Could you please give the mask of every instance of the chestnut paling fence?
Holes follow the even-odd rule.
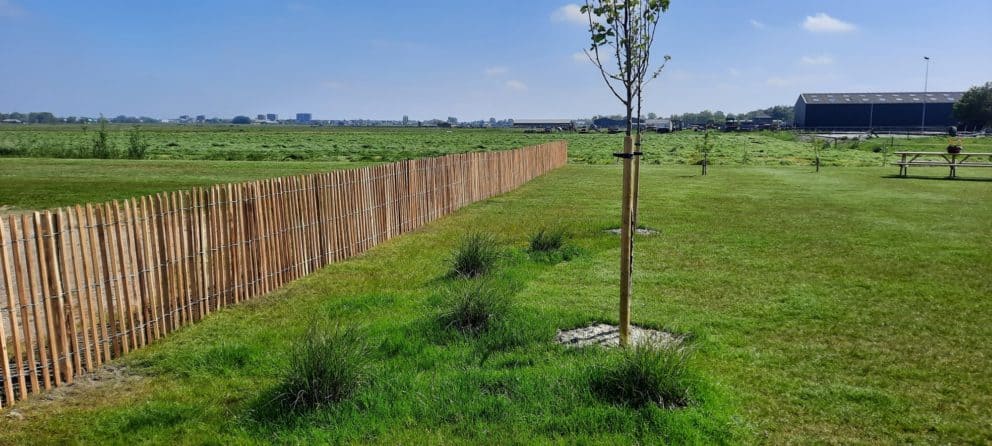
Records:
[[[450,155],[347,170],[208,187],[98,204],[86,204],[0,219],[0,408],[52,387],[73,383],[73,378],[196,321],[219,308],[261,295],[330,263],[354,256],[385,240],[414,229],[466,205],[505,192],[566,163],[567,147],[562,141],[507,151]]]

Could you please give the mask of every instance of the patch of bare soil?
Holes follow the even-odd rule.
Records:
[[[7,205],[3,205],[1,206],[0,207],[0,216],[17,215],[18,211],[11,206]]]
[[[57,403],[72,405],[86,406],[92,404],[92,397],[99,399],[103,396],[124,392],[129,392],[146,377],[129,372],[128,366],[116,365],[107,365],[92,373],[74,377],[73,384],[56,387],[38,394],[30,394],[26,400],[17,402],[13,407],[1,413],[4,417],[11,421],[23,420],[35,412]]]
[[[571,347],[583,347],[593,345],[597,345],[605,347],[619,347],[619,327],[607,324],[596,324],[590,326],[567,330],[559,330],[555,338],[556,342]],[[684,337],[669,332],[631,326],[631,343],[635,345],[647,345],[661,348],[671,346],[682,342]]]

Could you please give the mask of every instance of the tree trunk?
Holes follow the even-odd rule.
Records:
[[[633,143],[632,138],[634,94],[633,95],[634,77],[632,71],[632,47],[628,44],[625,48],[626,52],[624,82],[627,91],[625,104],[626,110],[626,132],[624,142],[623,175],[622,187],[621,228],[621,268],[619,334],[619,343],[622,348],[630,345],[630,306],[632,261],[632,222],[633,218],[632,189],[632,161]],[[632,39],[630,24],[631,19],[630,8],[624,8],[624,29],[627,39]],[[638,129],[641,123],[638,115]]]
[[[624,157],[623,162],[623,184],[621,210],[621,253],[620,266],[621,276],[620,291],[619,340],[621,347],[627,347],[630,342],[630,308],[632,253],[632,223],[633,219],[632,192],[632,161],[631,157]],[[626,135],[624,141],[624,154],[632,154],[632,136]]]
[[[632,160],[633,165],[632,180],[632,196],[631,201],[632,215],[631,220],[630,255],[630,274],[632,283],[632,277],[634,265],[634,246],[639,219],[639,190],[640,166],[641,156],[635,156]],[[635,136],[633,150],[637,152],[641,152],[641,134],[639,129]]]

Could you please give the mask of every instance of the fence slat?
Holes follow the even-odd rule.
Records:
[[[25,377],[23,349],[25,345],[30,349],[30,341],[25,344],[21,337],[21,323],[26,324],[25,320],[18,321],[19,312],[18,308],[19,304],[17,300],[18,290],[15,289],[15,278],[12,254],[15,248],[16,239],[13,232],[8,227],[4,220],[0,217],[0,272],[7,299],[7,311],[10,322],[11,339],[13,343],[18,386],[18,397],[23,400],[27,395],[27,386]],[[3,370],[4,376],[8,378],[8,382],[12,382],[8,361]],[[6,398],[9,405],[14,398],[12,393]],[[5,344],[5,340],[0,338],[0,344]],[[0,325],[0,333],[3,333],[3,327]]]
[[[101,358],[100,341],[96,305],[98,301],[96,294],[96,285],[93,273],[93,258],[90,253],[89,222],[84,208],[78,205],[73,208],[72,217],[78,227],[76,249],[73,255],[78,256],[79,262],[78,272],[80,276],[79,286],[80,290],[80,301],[85,303],[85,307],[81,311],[87,323],[89,333],[84,336],[86,340],[86,351],[90,362],[87,366],[89,370],[94,370],[102,364]]]
[[[59,210],[53,217],[57,235],[55,239],[57,256],[57,264],[60,274],[63,291],[62,292],[64,307],[63,313],[65,318],[64,335],[67,341],[72,366],[75,374],[81,373],[85,370],[83,366],[83,355],[80,351],[81,321],[80,305],[78,301],[78,289],[75,284],[75,265],[72,253],[72,228],[65,208]]]
[[[88,234],[89,256],[91,267],[89,271],[95,316],[93,318],[96,328],[95,335],[98,351],[96,357],[98,365],[111,359],[111,341],[108,332],[109,323],[105,303],[107,299],[107,291],[102,244],[102,229],[97,214],[97,209],[91,204],[87,204],[85,208],[86,224]]]
[[[79,221],[78,206],[73,208],[67,208],[66,213],[69,224],[69,249],[66,254],[72,256],[73,286],[76,290],[76,302],[80,325],[79,330],[79,341],[82,347],[82,357],[85,361],[86,370],[93,370],[96,366],[93,360],[90,320],[89,306],[91,302],[89,284],[86,278],[86,273],[84,265],[83,243],[82,239],[85,230]]]
[[[38,260],[39,294],[40,305],[43,309],[49,355],[47,359],[52,369],[52,382],[58,387],[62,384],[62,368],[60,362],[59,337],[56,331],[56,310],[53,306],[52,299],[53,289],[50,274],[46,239],[50,238],[50,232],[45,230],[44,215],[38,212],[34,212],[32,222],[35,232],[35,249]]]

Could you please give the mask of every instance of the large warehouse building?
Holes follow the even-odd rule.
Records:
[[[920,129],[925,111],[925,127],[932,129],[943,129],[956,123],[953,113],[953,104],[961,98],[963,92],[930,92],[926,93],[805,93],[800,95],[795,105],[795,124],[797,128],[824,130],[903,130]]]

